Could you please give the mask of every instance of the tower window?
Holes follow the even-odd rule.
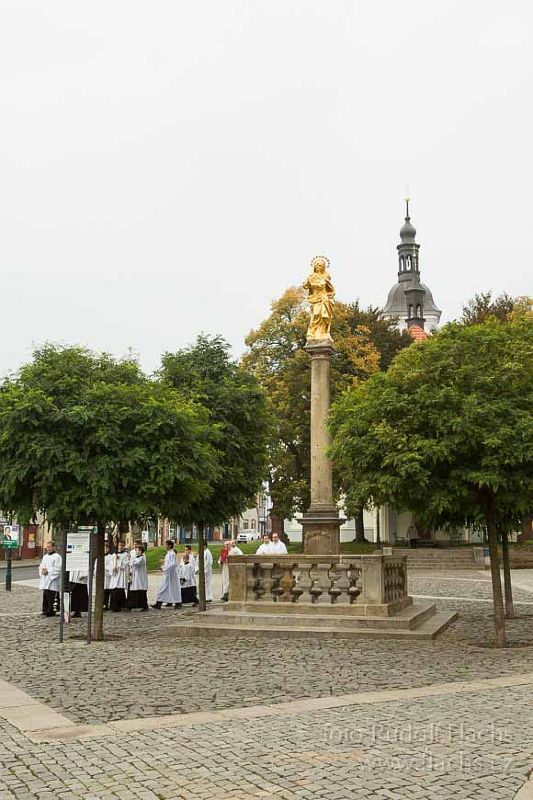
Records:
[[[403,272],[404,270],[404,258],[402,257],[400,257],[400,272]]]
[[[408,271],[411,270],[412,261],[410,256],[409,254],[406,258],[406,268]]]
[[[422,309],[420,304],[418,304],[416,310],[416,316],[419,318],[423,317],[422,316]]]
[[[413,308],[412,304],[409,304],[408,309],[408,317],[409,319],[412,318],[413,312]]]

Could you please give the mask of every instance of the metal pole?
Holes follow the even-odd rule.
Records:
[[[88,607],[87,630],[87,644],[90,644],[92,639],[92,610],[93,588],[94,557],[94,533],[91,531],[89,543],[89,557],[88,580]]]
[[[206,612],[205,572],[204,534],[205,526],[203,522],[198,524],[199,539],[198,552],[198,575],[199,611]]]
[[[60,579],[60,604],[59,639],[60,643],[63,643],[64,639],[64,615],[65,611],[64,606],[64,595],[66,580],[66,563],[67,541],[67,530],[64,525],[61,530],[61,558],[62,556]]]
[[[12,548],[5,548],[6,558],[6,575],[5,586],[7,592],[12,590]]]

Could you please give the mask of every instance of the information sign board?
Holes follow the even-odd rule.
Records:
[[[69,532],[67,535],[67,548],[66,567],[67,571],[80,571],[88,573],[89,569],[89,558],[91,530],[80,530],[76,532]]]
[[[16,524],[0,523],[0,542],[5,549],[18,549],[20,540],[20,526]]]

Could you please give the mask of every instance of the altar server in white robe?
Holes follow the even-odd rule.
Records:
[[[236,544],[235,540],[226,542],[220,556],[219,562],[222,567],[222,601],[228,601],[229,593],[230,579],[229,575],[228,558],[233,555],[243,555],[242,551]]]
[[[212,602],[213,598],[212,591],[212,573],[213,557],[210,550],[208,548],[206,542],[204,542],[204,564],[205,586],[205,596],[206,602]],[[195,568],[196,582],[198,588],[199,586],[199,558],[196,559]]]
[[[129,554],[125,549],[125,545],[123,541],[118,542],[118,552],[113,556],[114,560],[110,583],[111,601],[111,610],[115,612],[119,612],[123,610],[127,610],[126,599],[126,590],[128,585],[129,575]]]
[[[196,591],[196,584],[194,568],[194,564],[191,563],[189,553],[186,551],[179,566],[178,571],[183,604],[191,603],[196,606],[198,602]]]
[[[136,545],[135,549],[130,557],[130,572],[131,580],[127,599],[129,608],[140,608],[142,612],[148,610],[147,592],[148,588],[148,580],[145,550],[143,543]]]
[[[109,610],[111,590],[111,580],[114,564],[114,556],[110,552],[110,546],[108,542],[105,542],[104,547],[104,609]]]
[[[272,540],[268,546],[267,544],[266,553],[269,555],[280,555],[287,554],[287,548],[284,542],[279,539],[279,535],[276,533],[272,533]]]
[[[185,545],[185,548],[184,553],[188,553],[189,557],[189,562],[192,566],[194,571],[196,568],[197,556],[194,555],[192,551],[192,546],[190,545]],[[182,562],[183,560],[183,555],[181,560]]]
[[[53,541],[46,542],[46,551],[39,566],[40,588],[43,592],[42,611],[43,615],[49,617],[55,615],[54,606],[60,587],[60,581],[62,560],[60,555],[56,551]]]
[[[72,570],[69,572],[70,608],[72,613],[72,617],[81,617],[81,612],[88,612],[88,573],[80,570]]]
[[[255,555],[268,555],[268,548],[271,543],[270,536],[267,534],[263,534],[262,541],[257,550]]]
[[[174,550],[174,542],[171,540],[167,540],[166,545],[167,550],[162,568],[163,576],[156,597],[156,601],[151,608],[161,609],[163,603],[169,605],[173,605],[177,608],[181,608],[181,594],[180,583],[177,570],[177,563],[176,554]]]

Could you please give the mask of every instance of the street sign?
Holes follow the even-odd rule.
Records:
[[[18,549],[19,545],[20,531],[20,526],[16,524],[9,524],[5,523],[0,525],[0,540],[4,549]]]
[[[69,532],[67,535],[67,544],[66,567],[67,571],[81,571],[88,574],[89,570],[89,558],[91,529],[86,529],[75,532]]]

